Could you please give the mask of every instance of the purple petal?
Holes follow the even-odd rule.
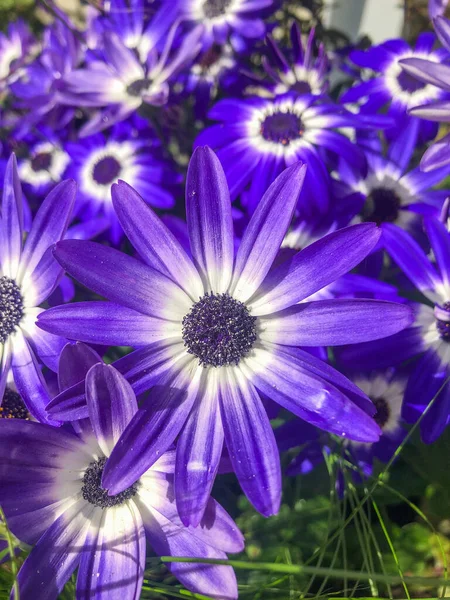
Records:
[[[148,265],[170,278],[182,288],[191,298],[195,303],[204,292],[201,280],[192,262],[175,237],[131,186],[120,181],[112,187],[112,197],[115,210],[122,226],[126,234],[135,248]]]
[[[144,346],[153,341],[177,336],[181,339],[181,325],[145,315],[136,311],[111,302],[103,302],[82,302],[51,308],[39,315],[38,324],[41,329],[75,340],[102,345],[135,346]]]
[[[130,385],[120,373],[110,365],[99,363],[91,368],[86,377],[86,396],[90,420],[99,445],[105,455],[109,456],[121,436],[137,411],[138,407],[135,395]]]
[[[299,304],[267,317],[259,318],[260,334],[261,340],[285,345],[298,346],[332,346],[363,342],[373,340],[392,335],[403,329],[412,323],[414,319],[413,313],[408,306],[387,301],[366,299],[332,299]]]
[[[189,359],[187,364],[181,365],[181,369],[173,379],[169,379],[166,384],[161,380],[159,385],[154,388],[152,393],[135,415],[122,435],[111,454],[104,468],[102,483],[111,495],[117,494],[131,485],[154,464],[161,454],[167,450],[173,443],[185,422],[198,393],[201,370],[193,359]]]
[[[77,599],[139,600],[145,567],[146,547],[145,532],[141,516],[134,502],[131,501],[123,505],[97,512],[91,522],[91,526],[86,537],[85,546],[80,563],[77,580]]]
[[[244,302],[254,294],[268,272],[276,256],[291,221],[293,212],[298,201],[306,171],[306,166],[301,163],[297,163],[284,171],[272,184],[262,198],[245,232],[237,254],[232,286],[234,286],[233,295]]]
[[[275,438],[266,412],[259,396],[253,386],[239,370],[233,367],[223,368],[224,373],[220,375],[220,405],[226,444],[234,470],[241,486],[247,497],[259,512],[265,516],[269,516],[278,513],[281,499],[281,474],[279,456]]]
[[[402,60],[398,63],[408,74],[421,81],[438,87],[445,90],[450,91],[450,84],[448,83],[450,74],[450,66],[442,63],[437,63],[421,58],[408,58]]]
[[[427,149],[422,157],[420,164],[420,169],[426,172],[445,166],[446,166],[450,163],[450,135],[446,135]]]
[[[31,306],[38,306],[47,299],[54,290],[64,273],[63,269],[55,259],[53,255],[53,247],[49,247],[32,273],[26,273],[22,282],[22,287],[27,299],[27,303]]]
[[[433,297],[436,288],[442,285],[436,272],[430,261],[424,252],[415,240],[404,230],[392,224],[383,224],[383,241],[386,249],[392,258],[408,277],[417,288],[425,294]]]
[[[22,323],[22,328],[25,333],[32,350],[48,368],[54,372],[58,372],[59,359],[61,352],[67,341],[63,338],[40,329],[35,321],[35,318],[31,318]],[[34,314],[30,311],[30,318]]]
[[[267,343],[262,347],[255,348],[252,357],[246,358],[243,365],[248,371],[248,377],[253,381],[254,385],[270,398],[288,410],[312,424],[329,432],[363,442],[370,442],[379,441],[380,429],[369,415],[330,383],[322,381],[308,372],[297,358],[289,353],[289,349]]]
[[[94,506],[82,499],[73,504],[42,536],[20,569],[17,580],[19,585],[20,598],[39,598],[39,600],[54,600],[62,590],[65,584],[79,563],[80,555],[86,535],[90,517],[94,510]]]
[[[161,556],[200,557],[220,559],[228,558],[225,553],[200,540],[185,527],[172,522],[158,512],[139,500],[137,504],[141,514],[150,544],[156,553]],[[220,565],[207,565],[187,563],[167,563],[169,569],[190,591],[228,600],[233,600],[238,598],[237,582],[232,567]]]
[[[226,180],[223,170],[218,158],[210,148],[202,147],[195,150],[189,165],[186,183],[186,204],[187,220],[193,257],[205,285],[215,293],[223,293],[227,291],[232,276],[233,260],[233,225],[232,221],[230,197]]]
[[[34,219],[32,227],[24,246],[21,264],[21,271],[23,275],[26,272],[32,273],[36,268],[47,250],[52,245],[63,238],[70,221],[76,193],[76,183],[72,180],[67,180],[57,185],[47,196],[41,205]]]
[[[206,378],[202,385],[203,389],[198,395],[191,412],[180,434],[177,444],[175,479],[175,489],[178,512],[184,524],[196,527],[202,518],[208,501],[217,471],[222,452],[224,436],[218,401],[217,373],[213,370],[208,370]]]
[[[0,225],[0,260],[3,274],[14,279],[16,276],[21,256],[23,229],[23,217],[22,192],[17,169],[16,157],[13,153],[7,163],[4,179],[3,190]]]
[[[61,353],[60,357],[58,375],[59,390],[63,391],[80,382],[85,380],[87,373],[92,366],[102,361],[100,356],[90,347],[82,343],[70,343],[66,344]]]
[[[79,240],[64,240],[56,245],[55,256],[66,271],[88,288],[114,302],[148,315],[174,319],[183,317],[191,307],[192,303],[184,292],[168,278],[155,270],[139,262],[135,259],[118,251],[94,242]]]
[[[371,223],[366,223],[345,228],[330,234],[297,253],[291,260],[285,262],[268,274],[255,298],[250,301],[249,307],[255,316],[268,314],[282,310],[308,297],[349,271],[364,259],[377,242],[381,234],[381,230]]]
[[[428,218],[424,220],[425,228],[443,281],[445,286],[448,288],[450,287],[450,235],[445,225],[437,219]]]

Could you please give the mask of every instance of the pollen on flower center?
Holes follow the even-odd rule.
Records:
[[[31,167],[34,172],[37,172],[43,170],[47,170],[50,168],[52,161],[52,156],[50,152],[40,152],[34,156],[31,160]]]
[[[450,321],[446,321],[438,318],[436,320],[436,325],[440,338],[446,342],[450,342]],[[442,306],[443,309],[449,313],[449,320],[450,318],[450,302],[445,302]]]
[[[398,217],[401,204],[401,199],[394,190],[386,188],[380,187],[378,188],[374,188],[367,197],[362,213],[363,220],[366,222],[376,222],[378,225],[384,222],[394,222]]]
[[[23,298],[20,290],[15,281],[3,275],[0,279],[0,343],[4,344],[8,338],[15,330],[22,318],[24,314]]]
[[[85,472],[83,478],[83,486],[81,490],[83,498],[90,503],[103,509],[112,507],[123,503],[134,496],[137,491],[138,484],[136,483],[118,494],[113,496],[108,496],[108,491],[101,486],[101,481],[104,468],[107,458],[103,457],[95,461],[91,462]]]
[[[218,367],[233,364],[238,364],[241,358],[249,352],[257,339],[256,328],[256,317],[252,317],[244,304],[236,300],[227,294],[212,294],[207,293],[197,302],[192,307],[189,313],[184,317],[182,334],[185,345],[189,353],[194,355],[198,358],[201,365]]]
[[[203,13],[206,18],[211,19],[218,17],[226,13],[226,10],[232,2],[232,0],[206,0],[203,6]]]
[[[0,408],[0,419],[15,419],[30,420],[30,415],[19,393],[9,388],[6,388]]]
[[[266,140],[286,145],[302,136],[303,130],[303,126],[300,117],[292,112],[277,112],[267,116],[261,124],[261,135]]]
[[[381,398],[373,398],[371,399],[376,408],[376,412],[374,416],[374,419],[381,429],[385,426],[389,419],[390,415],[390,410],[389,405],[384,398],[380,397]]]
[[[128,85],[126,90],[128,95],[133,97],[137,97],[141,96],[143,91],[149,88],[150,84],[150,80],[146,78],[141,79],[137,80]]]
[[[107,185],[111,184],[115,182],[121,170],[121,166],[119,162],[112,156],[106,156],[100,160],[96,163],[93,169],[92,177],[98,184],[103,185]]]

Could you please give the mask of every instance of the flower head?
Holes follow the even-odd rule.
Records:
[[[257,389],[307,421],[335,433],[362,441],[378,440],[378,427],[369,415],[373,408],[364,395],[341,374],[296,347],[343,344],[386,336],[405,327],[412,319],[408,308],[397,304],[367,300],[335,300],[297,304],[358,264],[377,242],[380,233],[373,224],[363,224],[341,230],[314,243],[277,268],[270,270],[292,217],[304,177],[305,167],[297,163],[280,175],[264,195],[247,228],[235,258],[230,198],[225,176],[217,157],[209,148],[197,148],[188,169],[186,196],[187,220],[193,261],[139,195],[123,182],[113,186],[113,202],[121,224],[144,263],[93,242],[66,241],[59,244],[54,254],[69,273],[111,302],[87,302],[52,308],[39,321],[45,330],[96,343],[133,345],[143,347],[115,364],[134,384],[137,393],[156,385],[145,407],[133,418],[124,434],[124,443],[113,451],[103,479],[114,494],[123,491],[146,470],[177,435],[176,484],[177,506],[184,523],[199,523],[218,467],[224,440],[241,486],[255,507],[267,516],[277,512],[280,500],[280,471],[278,453],[270,424]],[[49,407],[51,414],[83,415],[84,407],[77,392],[77,400],[69,393],[53,400]]]
[[[15,420],[0,420],[0,472],[2,480],[0,501],[11,529],[22,541],[35,545],[19,572],[18,581],[21,596],[39,598],[43,585],[47,597],[56,596],[78,566],[76,598],[95,597],[113,592],[125,600],[132,600],[139,596],[145,569],[146,537],[158,555],[189,556],[225,559],[227,552],[237,552],[243,549],[243,537],[224,509],[212,499],[208,499],[204,517],[197,528],[184,528],[175,510],[173,485],[175,458],[173,450],[162,454],[152,467],[118,494],[113,494],[104,486],[103,475],[115,446],[120,443],[122,433],[138,410],[136,398],[129,384],[113,367],[104,365],[92,350],[82,345],[68,346],[62,351],[60,378],[65,384],[84,383],[85,376],[89,418],[74,424],[76,433],[63,428],[57,429],[44,424]],[[237,598],[237,586],[232,568],[227,566],[174,563],[168,568],[192,591],[222,598]],[[17,503],[17,477],[21,478],[20,509]]]
[[[63,238],[69,223],[75,198],[75,185],[73,181],[65,181],[54,188],[43,202],[35,218],[25,243],[23,243],[23,209],[22,196],[15,156],[13,154],[8,163],[5,176],[0,227],[0,395],[3,396],[10,368],[19,393],[32,417],[48,423],[48,416],[44,408],[50,399],[37,359],[56,372],[60,352],[65,342],[61,338],[44,332],[35,326],[37,315],[43,310],[38,306],[50,296],[64,273],[52,256],[51,248],[54,243]]]

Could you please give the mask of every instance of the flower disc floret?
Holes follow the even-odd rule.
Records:
[[[22,398],[19,393],[9,388],[6,388],[0,408],[0,419],[15,419],[30,420],[30,414],[24,403]]]
[[[102,457],[96,461],[91,462],[85,472],[83,478],[83,486],[81,491],[83,498],[93,505],[103,509],[122,504],[134,496],[137,491],[137,484],[132,485],[118,494],[113,496],[108,495],[108,491],[101,486],[102,475],[106,462],[106,457]]]
[[[448,343],[450,340],[450,321],[442,320],[438,318],[436,320],[436,325],[440,338]],[[450,313],[450,302],[447,302],[442,305],[442,307],[444,310]]]
[[[213,19],[221,16],[225,14],[227,9],[233,1],[231,0],[206,0],[203,7],[204,16],[209,19]]]
[[[400,197],[393,189],[389,189],[382,187],[372,189],[368,196],[363,211],[363,217],[364,221],[377,223],[378,225],[384,222],[395,222],[397,219],[399,214],[399,210],[402,203]]]
[[[15,281],[3,275],[0,279],[0,343],[4,344],[10,335],[13,333],[20,322],[24,314],[23,298],[19,287]]]
[[[189,353],[194,355],[198,358],[201,365],[218,367],[226,365],[237,364],[252,348],[257,338],[256,327],[256,317],[252,317],[245,305],[227,294],[206,293],[200,300],[193,305],[190,311],[184,318],[182,322],[183,327],[182,332],[184,343]]]
[[[98,161],[95,165],[93,169],[93,179],[98,183],[102,185],[106,185],[111,184],[115,182],[121,171],[121,166],[118,160],[112,156],[106,156]]]
[[[372,401],[376,408],[376,412],[374,416],[375,422],[379,425],[382,430],[389,420],[390,414],[390,408],[388,402],[382,397],[379,398],[373,398]]]
[[[281,112],[281,111],[267,116],[261,124],[261,135],[268,141],[270,141],[284,145],[288,145],[292,141],[301,137],[303,128],[301,120],[298,115],[292,112]]]

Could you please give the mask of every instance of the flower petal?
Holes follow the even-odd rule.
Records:
[[[186,183],[186,203],[187,221],[191,245],[192,255],[202,277],[204,285],[216,293],[223,293],[227,291],[232,275],[234,253],[233,244],[233,228],[229,190],[222,167],[215,153],[208,147],[196,148],[189,164]]]
[[[279,455],[274,435],[266,412],[259,396],[253,386],[246,378],[241,371],[233,367],[222,367],[223,373],[220,374],[220,405],[226,444],[234,470],[245,494],[258,511],[266,517],[278,513],[281,499],[281,473]]]
[[[364,259],[377,242],[381,234],[381,230],[371,223],[365,223],[341,229],[322,238],[299,252],[290,260],[286,261],[269,273],[257,294],[248,304],[253,316],[270,314],[291,306],[313,294],[349,271]]]
[[[17,274],[22,251],[23,219],[22,192],[17,169],[16,157],[13,153],[7,163],[4,179],[3,190],[0,225],[0,261],[3,275],[7,276],[14,279]]]
[[[265,193],[248,225],[238,250],[231,289],[232,295],[243,302],[249,299],[256,291],[268,272],[278,252],[289,225],[301,191],[307,167],[301,163],[297,163],[287,169],[276,179]]]

